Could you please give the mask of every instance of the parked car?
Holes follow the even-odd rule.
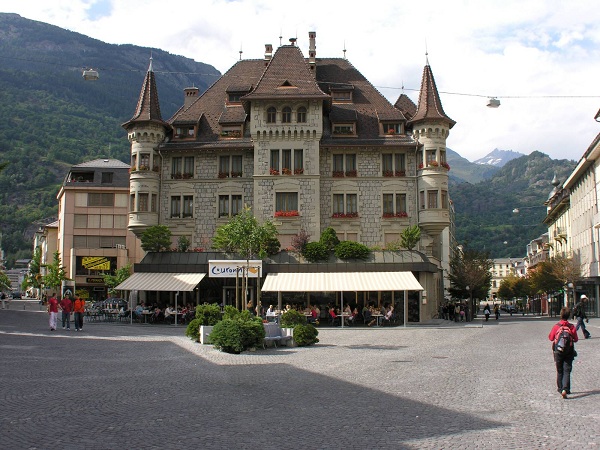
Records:
[[[22,293],[20,292],[15,291],[13,292],[12,293],[12,299],[21,299]]]
[[[518,308],[516,306],[512,305],[507,305],[506,308],[506,312],[510,313],[510,314],[519,312],[518,311]]]

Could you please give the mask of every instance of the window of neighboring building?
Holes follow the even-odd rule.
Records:
[[[298,192],[276,192],[276,203],[275,207],[277,212],[281,212],[298,211]]]
[[[236,215],[240,213],[242,209],[242,195],[236,194],[234,195],[219,195],[218,204],[219,212],[218,210],[219,217],[231,217]]]
[[[184,218],[188,218],[193,217],[193,196],[189,195],[190,196],[183,196],[183,216]]]
[[[174,178],[180,178],[182,174],[182,157],[172,157],[171,160],[171,177]]]
[[[297,122],[300,123],[306,123],[307,119],[307,111],[305,107],[299,107],[297,111]]]
[[[267,110],[267,123],[275,123],[276,121],[276,108],[274,107],[269,107]]]
[[[179,218],[181,214],[181,197],[179,196],[172,196],[171,199],[171,212],[170,217],[173,218]]]
[[[138,210],[136,211],[143,212],[147,212],[148,210],[149,203],[148,202],[149,198],[149,194],[147,193],[138,193]]]
[[[357,194],[333,194],[333,203],[332,201],[333,214],[334,216],[345,215],[354,215],[358,213],[357,208]]]
[[[128,223],[128,217],[125,215],[114,215],[113,220],[114,218],[114,228],[117,229],[124,229],[127,227]]]
[[[292,111],[290,107],[284,107],[282,110],[282,123],[291,123],[291,121]]]
[[[92,207],[113,207],[115,200],[115,193],[88,193],[88,202],[87,206]]]
[[[87,228],[87,215],[85,214],[75,214],[74,217],[74,228]]]
[[[106,215],[104,214],[100,216],[101,222],[100,220],[100,224],[101,228],[108,229],[112,229],[114,228],[114,224],[113,215]]]
[[[437,209],[438,207],[438,191],[436,190],[428,190],[427,193],[427,207],[430,209]]]
[[[192,178],[194,175],[194,157],[192,156],[185,156],[183,160],[183,174],[184,178]]]
[[[333,177],[351,176],[357,176],[357,165],[356,154],[352,153],[346,154],[333,154]]]
[[[101,183],[104,184],[109,184],[113,182],[113,172],[102,172],[101,177]]]
[[[150,170],[150,154],[148,153],[142,153],[140,154],[140,158],[139,165],[140,163],[139,169],[142,170]]]

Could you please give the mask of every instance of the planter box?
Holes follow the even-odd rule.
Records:
[[[201,324],[199,335],[201,344],[211,344],[211,342],[209,338],[210,333],[212,332],[214,327],[212,326],[202,326]]]
[[[292,338],[285,341],[284,341],[286,346],[289,347],[296,347],[297,345],[294,340],[293,337],[293,333],[294,329],[292,328],[281,328],[282,337],[283,336],[289,336]]]

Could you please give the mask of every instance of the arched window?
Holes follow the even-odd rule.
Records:
[[[305,107],[299,107],[297,111],[297,122],[300,123],[306,123],[307,117],[307,111]]]
[[[292,112],[290,107],[284,107],[282,110],[282,123],[291,123],[291,118]]]
[[[267,110],[267,123],[275,123],[276,121],[276,108],[274,107],[269,107]]]

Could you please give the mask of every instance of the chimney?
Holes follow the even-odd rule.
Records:
[[[198,98],[199,88],[195,87],[189,87],[184,89],[184,107],[188,107],[190,105]]]
[[[316,32],[312,31],[310,32],[309,33],[309,61],[308,59],[310,70],[314,70],[316,66]]]
[[[269,65],[268,64],[271,59],[273,50],[272,44],[265,44],[265,53],[264,57],[265,65]]]

